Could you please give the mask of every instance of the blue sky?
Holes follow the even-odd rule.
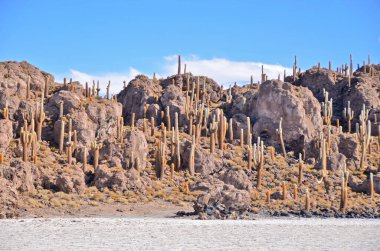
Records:
[[[0,61],[9,60],[26,60],[42,69],[55,74],[58,79],[65,75],[80,78],[111,78],[117,81],[140,72],[148,74],[157,72],[162,75],[175,73],[175,59],[171,56],[180,53],[196,73],[210,74],[221,82],[241,81],[248,80],[251,72],[258,78],[257,66],[264,62],[272,75],[278,74],[271,66],[278,65],[291,68],[295,53],[303,70],[319,62],[326,66],[330,58],[335,66],[348,62],[350,52],[352,52],[355,63],[361,63],[370,53],[373,62],[380,63],[380,0],[352,1],[250,1],[246,0],[224,1],[187,0],[179,1],[164,0],[160,1],[102,1],[62,0],[48,1],[38,0],[32,1],[0,0]],[[226,69],[232,69],[233,74],[225,73]]]

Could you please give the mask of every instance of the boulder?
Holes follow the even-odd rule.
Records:
[[[334,152],[327,156],[327,170],[336,171],[338,171],[343,170],[344,166],[344,165],[346,162],[346,156],[342,154],[337,152]],[[319,159],[315,166],[316,169],[321,170],[322,168],[322,159]]]
[[[136,169],[132,169],[126,170],[118,168],[109,168],[104,165],[100,165],[95,171],[95,177],[94,175],[93,185],[99,189],[106,188],[112,189],[114,191],[121,192],[133,190],[136,191],[145,192],[145,188],[150,185],[151,180],[146,177],[141,177]]]
[[[5,119],[2,120],[0,120],[0,153],[4,153],[7,149],[13,137],[12,121]]]
[[[171,126],[172,128],[175,124],[175,114],[177,111],[178,115],[178,121],[179,127],[187,126],[186,110],[186,98],[182,95],[182,91],[180,87],[173,85],[168,85],[165,89],[162,96],[160,100],[162,105],[163,110],[166,111],[167,107],[169,107],[170,114],[171,120]]]
[[[194,164],[195,172],[205,176],[221,170],[223,166],[223,162],[221,158],[218,158],[207,149],[202,148],[198,143],[195,148]],[[184,139],[181,143],[180,150],[182,169],[188,169],[189,165],[191,146],[191,141],[187,140],[188,139]]]
[[[10,181],[12,188],[21,193],[25,193],[26,192],[31,193],[35,193],[34,180],[32,173],[32,168],[34,168],[31,163],[25,162],[18,159],[11,160],[10,166],[4,165],[0,165],[0,177]]]
[[[145,105],[150,104],[154,104],[158,103],[158,97],[161,96],[162,88],[157,80],[155,81],[143,75],[139,75],[129,82],[128,86],[117,95],[117,99],[122,105],[123,111],[122,113],[125,121],[131,121],[132,113],[135,113],[135,120],[143,118],[144,111]]]
[[[223,218],[225,217],[233,212],[243,212],[247,210],[250,206],[251,199],[248,191],[236,189],[233,185],[228,185],[221,181],[210,177],[206,180],[201,182],[197,182],[191,186],[191,191],[202,191],[200,195],[198,196],[194,205],[194,209],[196,213],[205,213],[210,216],[212,215],[218,218]]]
[[[85,189],[86,185],[85,182],[84,173],[80,170],[74,170],[73,173],[67,174],[69,173],[62,173],[57,176],[56,183],[56,188],[60,191],[67,193],[83,193]]]
[[[247,175],[243,170],[239,169],[234,170],[232,169],[231,169],[221,172],[218,178],[224,182],[226,184],[233,185],[236,189],[243,190],[251,191],[252,189],[252,183]]]
[[[253,131],[254,135],[267,139],[265,143],[271,145],[278,144],[276,132],[281,118],[283,119],[282,123],[284,143],[290,150],[300,151],[316,137],[322,129],[321,107],[319,103],[307,88],[295,86],[291,84],[280,81],[265,81],[260,87],[251,116],[254,120]]]

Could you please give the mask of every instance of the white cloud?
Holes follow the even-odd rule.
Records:
[[[130,67],[127,72],[116,73],[94,74],[85,73],[78,70],[69,70],[69,74],[65,74],[68,82],[71,77],[73,81],[79,81],[83,86],[87,81],[90,87],[91,87],[94,79],[96,83],[99,79],[99,82],[102,96],[105,94],[107,85],[108,85],[108,81],[111,81],[110,90],[110,94],[118,94],[123,87],[123,80],[127,83],[137,75],[142,73],[137,70],[137,69]],[[55,76],[56,81],[63,83],[63,73]]]
[[[264,73],[268,75],[268,79],[277,79],[279,73],[282,79],[284,68],[289,76],[292,70],[283,66],[274,64],[264,64],[260,62],[238,61],[233,61],[221,58],[205,59],[201,59],[195,55],[191,55],[186,57],[182,57],[182,72],[186,63],[187,71],[195,75],[201,75],[210,77],[227,88],[231,84],[235,82],[239,84],[244,84],[249,82],[252,74],[254,82],[261,80],[261,66],[264,65]],[[138,70],[131,67],[127,72],[121,73],[115,73],[95,74],[85,73],[78,70],[71,70],[67,77],[79,82],[83,85],[87,81],[91,86],[93,80],[99,80],[101,85],[102,93],[104,93],[109,79],[111,82],[111,93],[116,94],[123,88],[123,81],[127,81],[127,83],[137,75],[142,73]],[[178,69],[177,60],[177,55],[171,55],[163,58],[163,66],[161,72],[156,72],[156,76],[164,78],[168,76],[176,74]],[[61,82],[63,78],[56,75],[56,80]],[[151,74],[144,74],[147,75],[151,78]]]
[[[268,79],[277,79],[279,74],[281,74],[281,79],[285,68],[287,75],[291,74],[291,69],[280,65],[266,64],[260,62],[238,61],[233,61],[221,58],[205,59],[200,59],[194,55],[188,58],[181,59],[183,65],[182,72],[185,63],[188,72],[189,71],[195,75],[204,75],[212,78],[220,84],[228,85],[236,82],[242,84],[248,83],[252,74],[254,82],[261,81],[261,67],[264,66],[264,73],[268,75]],[[172,75],[176,73],[178,68],[177,61],[177,56],[170,56],[164,58],[166,62],[165,67],[165,75]]]

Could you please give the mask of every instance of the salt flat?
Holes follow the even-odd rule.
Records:
[[[13,219],[0,221],[0,250],[154,250],[197,250],[201,249],[216,250],[351,250],[379,250],[378,241],[380,237],[380,220],[351,219],[262,219],[251,221],[202,221],[186,219],[146,218],[55,218],[53,219]]]

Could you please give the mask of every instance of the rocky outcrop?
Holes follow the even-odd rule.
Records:
[[[135,113],[135,120],[143,118],[144,111],[144,107],[148,104],[154,104],[158,103],[158,98],[161,94],[162,88],[157,80],[154,81],[143,75],[138,75],[133,80],[129,82],[128,86],[117,95],[117,100],[122,104],[123,110],[122,114],[126,121],[130,121],[133,113]]]
[[[233,185],[224,184],[224,182],[219,180],[211,178],[205,182],[199,182],[194,184],[191,188],[192,191],[201,191],[202,193],[197,199],[194,205],[194,209],[196,213],[201,214],[206,214],[210,218],[224,219],[229,215],[235,212],[239,214],[247,210],[250,204],[251,200],[250,196],[248,191],[236,189]]]
[[[5,151],[8,147],[13,136],[12,122],[10,120],[4,119],[2,120],[0,120],[0,152],[4,153]]]
[[[210,151],[203,148],[197,144],[195,148],[194,162],[194,166],[195,172],[205,176],[212,174],[212,173],[220,170],[223,166],[223,162],[221,158],[217,158],[215,155],[210,153]],[[189,168],[190,153],[191,145],[191,141],[184,139],[181,143],[181,148],[180,146],[181,154],[181,161],[183,170]]]
[[[109,168],[104,165],[100,165],[95,171],[93,185],[99,189],[108,188],[114,191],[122,192],[127,191],[139,191],[143,193],[145,192],[146,187],[150,186],[151,180],[145,177],[141,177],[136,169],[132,169],[126,170],[118,168]]]
[[[111,167],[122,167],[125,169],[129,169],[133,168],[137,170],[144,171],[147,165],[147,158],[149,150],[147,141],[143,132],[135,128],[134,130],[127,132],[124,139],[124,145],[116,144],[112,141],[106,140],[101,152],[102,159],[107,159]]]
[[[182,95],[182,91],[181,88],[175,85],[168,85],[165,89],[162,96],[161,97],[161,103],[164,110],[166,111],[167,107],[169,107],[171,121],[171,125],[174,126],[175,124],[175,113],[178,113],[178,121],[179,127],[183,127],[183,126],[187,125],[186,110],[186,98]]]
[[[50,98],[46,110],[53,119],[59,117],[59,103],[63,101],[64,112],[67,127],[67,121],[69,117],[72,119],[72,128],[77,131],[77,137],[79,146],[85,145],[90,148],[90,144],[96,140],[101,142],[113,136],[115,137],[116,133],[118,120],[122,113],[122,109],[121,104],[113,102],[110,100],[102,100],[91,102],[87,104],[83,104],[80,99],[81,97],[74,93],[71,93],[67,91],[59,91]],[[58,118],[54,124],[54,141],[59,145],[59,139],[61,122]]]
[[[308,89],[303,87],[299,87],[280,81],[265,81],[260,87],[254,107],[251,116],[255,118],[253,129],[254,135],[263,137],[267,139],[265,143],[269,145],[277,144],[276,128],[277,130],[281,118],[283,119],[282,124],[284,141],[287,147],[296,151],[301,151],[312,139],[318,135],[322,128],[321,108],[319,103]]]

